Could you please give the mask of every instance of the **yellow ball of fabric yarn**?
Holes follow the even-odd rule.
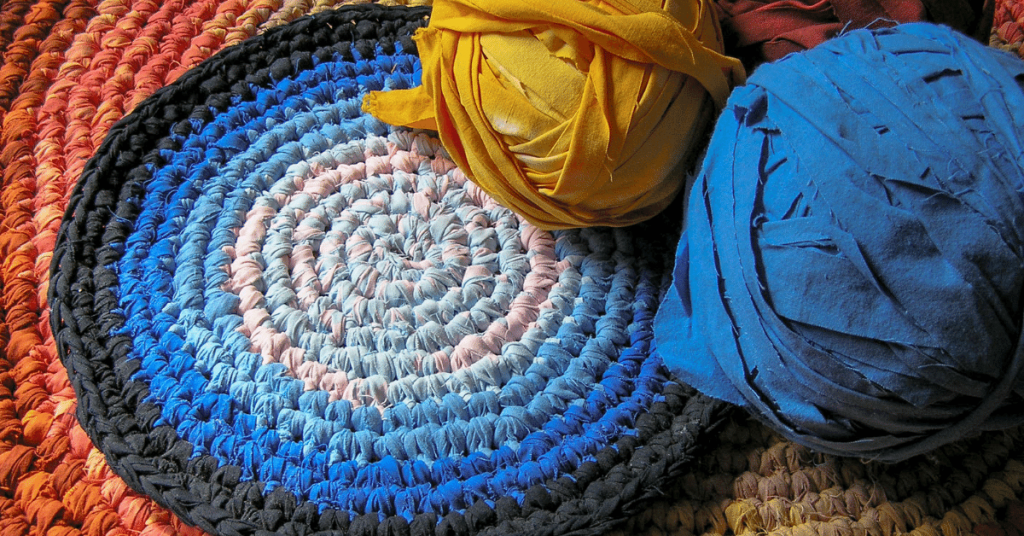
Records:
[[[601,225],[626,226],[650,218],[666,207],[684,185],[685,167],[690,165],[717,109],[724,105],[732,86],[743,83],[745,74],[739,61],[723,55],[720,29],[711,0],[435,0],[429,26],[414,36],[423,65],[423,84],[415,89],[370,93],[363,108],[387,123],[436,130],[451,157],[481,188],[543,230]]]

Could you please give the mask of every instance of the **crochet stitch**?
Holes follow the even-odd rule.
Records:
[[[653,315],[668,281],[673,236],[663,219],[638,228],[542,232],[495,202],[466,179],[427,133],[389,128],[358,109],[366,91],[410,87],[418,80],[419,66],[410,34],[425,23],[429,10],[362,6],[328,12],[287,25],[219,54],[147,100],[111,130],[72,195],[55,247],[50,292],[54,337],[79,399],[78,418],[120,476],[189,523],[216,534],[317,532],[443,534],[594,534],[641,508],[662,482],[679,473],[723,406],[670,381],[651,342]]]

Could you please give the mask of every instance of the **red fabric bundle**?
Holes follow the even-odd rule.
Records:
[[[1024,21],[1024,3],[1020,0],[1001,0],[997,5],[994,16],[991,45],[1001,49],[1015,53],[1024,58],[1024,29],[1021,28]]]
[[[778,59],[790,53],[808,49],[847,30],[870,27],[874,28],[918,21],[929,21],[947,25],[987,44],[992,23],[994,0],[715,0],[723,30],[726,53],[742,60],[748,70],[761,63]]]

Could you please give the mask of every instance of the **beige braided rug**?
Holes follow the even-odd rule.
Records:
[[[666,496],[614,534],[769,534],[811,536],[886,536],[904,534],[952,536],[973,533],[983,536],[1013,535],[1024,528],[1024,454],[1021,449],[1024,439],[1021,429],[981,435],[944,448],[932,454],[897,464],[883,464],[811,453],[807,449],[779,437],[758,423],[737,415],[724,426],[716,449],[700,457],[699,472],[684,477]]]

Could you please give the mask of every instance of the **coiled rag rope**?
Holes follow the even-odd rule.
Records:
[[[1017,222],[1024,216],[1019,150],[1024,62],[942,26],[917,22],[878,30],[858,30],[761,68],[748,85],[734,92],[717,128],[689,202],[688,227],[678,250],[674,288],[659,311],[657,341],[670,367],[697,390],[748,408],[788,437],[820,451],[886,461],[904,460],[981,430],[996,430],[1023,424],[1024,349],[1020,329],[1024,249]]]

